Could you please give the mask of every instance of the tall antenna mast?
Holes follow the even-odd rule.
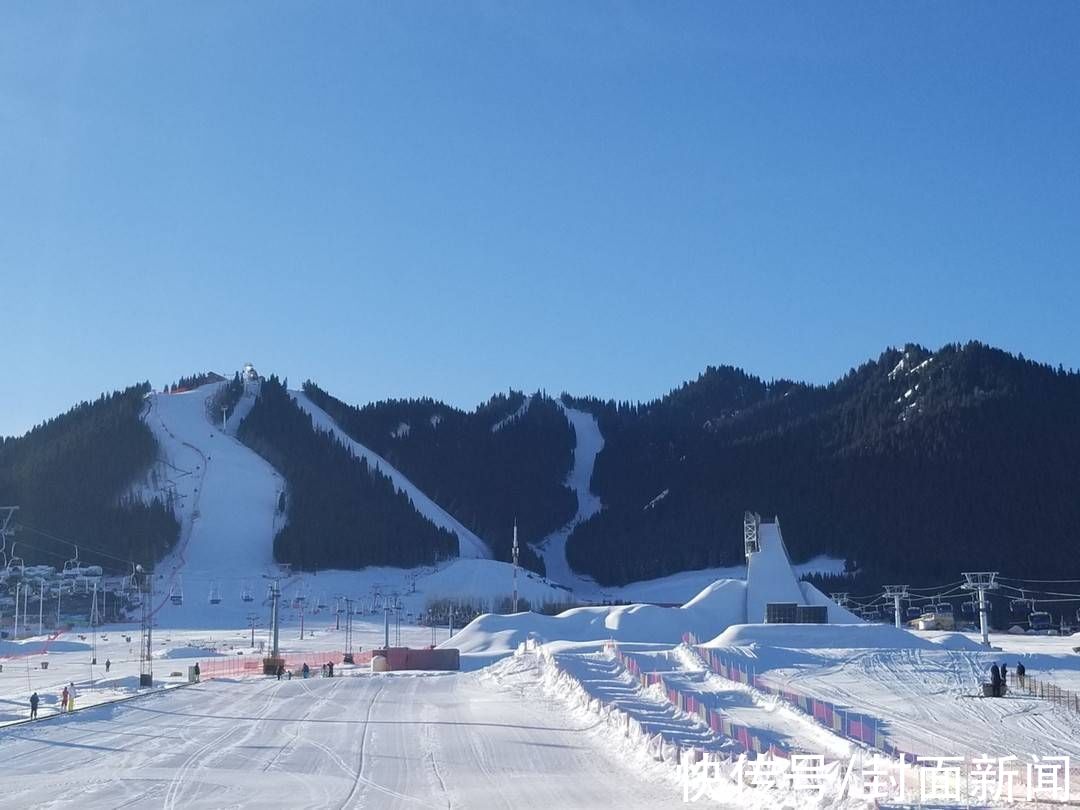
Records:
[[[519,552],[517,528],[516,517],[513,528],[513,544],[512,548],[513,570],[513,584],[512,607],[512,613],[518,613],[518,568]]]

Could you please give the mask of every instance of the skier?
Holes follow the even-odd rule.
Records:
[[[284,668],[283,664],[279,663],[276,669],[276,677],[278,681],[280,681],[284,672]]]
[[[201,675],[200,667],[197,661],[194,666],[194,673],[195,681],[198,682],[200,681]]]
[[[998,666],[995,662],[991,668],[991,676],[992,696],[999,697],[1001,689],[1001,674]]]
[[[68,689],[65,685],[61,694],[60,710],[61,714],[67,711],[69,697],[68,693]]]
[[[30,705],[30,719],[37,719],[39,699],[38,693],[35,691],[30,697],[29,701]]]
[[[305,662],[302,666],[302,675],[304,679],[308,678],[310,671],[308,664]]]
[[[108,674],[111,667],[111,660],[107,658],[106,662],[105,663],[105,669],[107,674]]]
[[[74,711],[75,707],[76,690],[73,682],[69,682],[68,689],[68,711]]]
[[[1006,663],[1001,663],[1002,696],[1006,695],[1008,684],[1007,677],[1008,673]]]
[[[1016,674],[1019,685],[1021,688],[1025,688],[1025,682],[1026,668],[1022,662],[1018,662],[1016,668]]]
[[[333,678],[334,672],[334,665],[332,661],[327,663],[328,677]]]

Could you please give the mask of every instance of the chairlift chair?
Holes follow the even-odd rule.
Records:
[[[170,586],[170,600],[173,605],[180,606],[183,604],[183,596],[182,583],[178,576],[177,581]]]
[[[15,549],[17,544],[13,543],[12,550],[12,555],[5,568],[8,576],[16,576],[20,577],[24,574],[25,566],[23,558],[15,554]]]
[[[81,572],[81,565],[79,559],[78,547],[76,545],[75,550],[75,555],[73,559],[66,561],[61,572],[63,577],[69,577],[73,578],[79,576]]]
[[[212,583],[208,598],[209,604],[214,605],[220,604],[222,600],[220,594],[220,592],[216,583]]]

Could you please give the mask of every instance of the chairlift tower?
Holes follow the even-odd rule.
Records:
[[[744,511],[744,549],[746,558],[748,562],[752,554],[758,552],[760,549],[759,537],[760,515],[749,511]]]
[[[988,604],[986,600],[986,591],[995,589],[999,587],[996,578],[999,572],[962,572],[965,582],[961,587],[966,590],[975,590],[978,595],[980,622],[980,627],[983,645],[989,648],[990,644],[988,634],[989,629],[988,612]]]
[[[846,608],[849,603],[849,592],[835,592],[830,594],[830,597],[838,606]]]
[[[140,656],[140,687],[149,687],[153,686],[152,631],[152,596],[153,584],[152,573],[145,571],[140,564],[136,568],[136,572],[141,575],[140,591],[141,595],[141,633]]]
[[[2,562],[2,566],[6,568],[8,564],[7,551],[7,538],[14,536],[15,530],[13,523],[15,513],[19,510],[20,506],[4,506],[0,508],[0,554],[3,558]]]
[[[884,585],[884,595],[886,599],[892,599],[894,604],[894,609],[895,627],[899,629],[903,624],[901,608],[901,600],[906,599],[909,595],[908,591],[909,585]]]

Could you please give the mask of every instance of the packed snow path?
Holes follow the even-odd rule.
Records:
[[[491,558],[491,553],[486,543],[425,494],[404,475],[378,454],[348,436],[327,413],[316,405],[302,391],[289,391],[299,407],[311,416],[315,427],[332,435],[359,458],[364,458],[367,463],[391,479],[395,487],[408,496],[419,513],[436,525],[456,534],[459,541],[459,553],[460,557]]]
[[[575,431],[576,443],[573,453],[573,464],[565,484],[576,493],[578,505],[576,515],[569,523],[540,542],[536,547],[544,560],[548,579],[571,588],[582,598],[594,597],[598,587],[591,579],[583,577],[573,572],[566,558],[566,543],[575,527],[600,511],[602,507],[600,498],[591,491],[591,481],[596,459],[603,448],[604,442],[596,417],[587,412],[567,407],[558,402]]]
[[[573,719],[555,700],[541,697],[535,667],[497,677],[479,673],[425,676],[358,676],[329,679],[204,683],[160,695],[0,732],[0,755],[5,763],[4,800],[11,806],[103,808],[212,808],[245,806],[275,808],[516,808],[681,807],[681,794],[669,783],[648,783],[603,747],[592,723]]]

